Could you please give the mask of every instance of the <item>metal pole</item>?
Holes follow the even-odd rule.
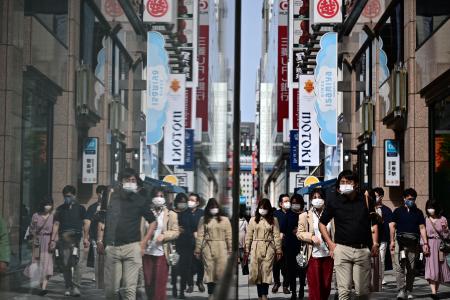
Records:
[[[241,7],[242,5],[241,0],[235,0],[235,40],[234,55],[235,59],[234,68],[234,84],[233,119],[233,172],[232,176],[233,182],[232,190],[233,204],[233,240],[232,238],[233,251],[238,251],[239,247],[239,203],[240,169],[240,86],[241,76],[240,78],[241,68]],[[238,294],[239,292],[238,267],[236,262],[236,276],[235,299],[239,299]]]

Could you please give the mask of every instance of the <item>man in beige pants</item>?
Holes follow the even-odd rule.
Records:
[[[344,170],[338,177],[336,185],[336,192],[330,193],[323,213],[321,217],[319,226],[320,232],[328,247],[331,255],[334,259],[334,265],[336,273],[337,286],[340,300],[350,299],[353,284],[354,284],[356,297],[360,299],[368,299],[371,271],[370,255],[377,256],[379,251],[378,236],[378,229],[377,225],[371,226],[371,215],[374,211],[374,199],[366,198],[359,190],[357,182],[357,177],[352,171]],[[335,242],[332,241],[328,232],[326,225],[334,218],[335,230]]]

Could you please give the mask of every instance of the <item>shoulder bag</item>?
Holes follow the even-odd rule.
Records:
[[[307,251],[308,244],[302,242],[302,244],[300,248],[300,252],[297,254],[296,259],[297,263],[300,268],[306,268],[308,264]],[[309,232],[309,217],[307,217],[307,232]]]
[[[439,249],[441,251],[445,253],[450,253],[450,239],[445,239],[436,229],[436,228],[431,220],[430,221],[430,222],[434,230],[438,235],[441,241],[441,243]]]

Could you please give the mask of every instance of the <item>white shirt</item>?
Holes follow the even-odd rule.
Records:
[[[321,242],[320,246],[313,245],[312,253],[312,257],[317,258],[326,257],[330,256],[330,255],[329,251],[326,245],[321,236],[319,229],[319,218],[317,214],[313,211],[313,219],[314,235],[319,238]],[[327,223],[327,229],[329,233],[331,230],[331,223]]]
[[[145,251],[145,254],[155,256],[163,256],[164,254],[163,245],[161,242],[157,242],[156,240],[159,235],[162,234],[164,223],[163,225],[164,219],[164,214],[162,209],[158,216],[156,213],[155,216],[157,215],[157,227],[154,234],[153,238],[150,242],[149,240],[148,246]],[[146,227],[148,227],[148,224],[146,224]]]

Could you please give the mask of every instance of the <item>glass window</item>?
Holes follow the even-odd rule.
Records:
[[[64,0],[25,0],[25,15],[31,15],[35,17],[43,24],[46,29],[54,35],[63,45],[67,46],[67,36],[68,30],[67,26],[68,16],[68,1]]]
[[[416,25],[417,43],[417,47],[419,47],[449,18],[450,14],[450,2],[442,0],[416,0]]]
[[[391,12],[390,16],[387,20],[380,32],[380,36],[383,42],[383,49],[387,56],[387,65],[389,70],[393,70],[395,65],[398,65],[404,61],[404,46],[403,7],[403,2],[401,1]]]

